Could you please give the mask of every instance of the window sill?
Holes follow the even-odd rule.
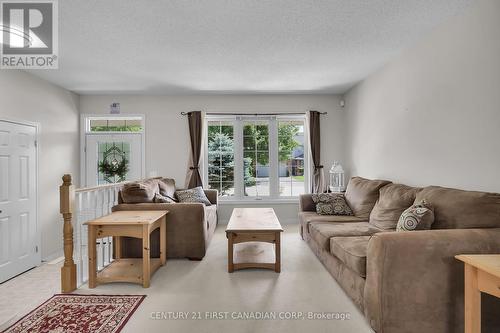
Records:
[[[258,205],[281,204],[298,204],[299,202],[299,198],[288,198],[284,199],[264,199],[260,200],[250,199],[219,199],[218,202],[219,205]]]

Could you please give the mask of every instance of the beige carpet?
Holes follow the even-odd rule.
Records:
[[[144,289],[138,285],[119,283],[98,286],[95,290],[82,286],[77,293],[110,294],[146,294],[147,297],[125,327],[123,332],[311,332],[363,333],[372,331],[361,314],[300,238],[297,225],[286,225],[282,242],[282,273],[278,274],[272,271],[252,269],[227,273],[227,243],[223,226],[218,227],[212,243],[204,260],[200,262],[184,260],[169,260],[166,267],[160,268],[153,277],[150,288]],[[33,303],[40,303],[51,296],[59,286],[58,265],[44,265],[0,286],[0,328],[5,328],[5,320],[11,321],[28,311]],[[323,319],[310,320],[306,319],[286,320],[279,317],[307,316],[309,311],[315,314],[330,313],[333,317],[336,313],[349,314],[350,320]],[[255,316],[276,316],[276,320],[241,320],[244,315]],[[219,318],[227,315],[227,319],[208,319],[208,312],[218,312]],[[186,312],[190,319],[173,319],[181,312]],[[202,318],[192,320],[193,316]]]

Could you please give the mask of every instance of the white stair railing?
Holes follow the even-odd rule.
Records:
[[[87,226],[83,223],[111,213],[112,207],[118,203],[118,194],[124,183],[109,184],[100,186],[78,189],[74,190],[71,181],[71,175],[65,175],[63,178],[63,184],[60,188],[61,200],[61,212],[64,218],[64,229],[65,263],[61,272],[62,292],[70,292],[85,283],[88,279],[88,233]],[[97,240],[96,246],[97,252],[97,259],[98,270],[101,270],[113,261],[113,241],[112,237],[106,237]]]

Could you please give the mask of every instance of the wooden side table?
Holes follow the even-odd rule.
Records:
[[[165,265],[166,261],[166,216],[169,211],[118,211],[102,217],[85,223],[88,227],[88,249],[89,279],[88,284],[89,288],[95,288],[97,284],[113,282],[129,282],[142,284],[143,288],[148,288],[150,284],[150,277],[159,267]],[[96,248],[96,238],[114,237],[115,251],[115,260],[101,271],[97,272]],[[129,237],[142,238],[143,258],[121,258],[121,246],[120,237],[124,236]],[[160,258],[150,258],[150,233],[160,227]]]
[[[481,332],[481,291],[500,298],[500,255],[477,255],[457,255],[455,258],[464,262],[465,266],[465,333],[477,333]]]

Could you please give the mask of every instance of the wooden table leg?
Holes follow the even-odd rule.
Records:
[[[231,232],[229,233],[228,234],[228,272],[231,273],[234,271],[233,254],[233,233]]]
[[[476,268],[466,263],[465,266],[465,333],[481,333],[481,294],[478,288],[478,273]]]
[[[166,250],[167,252],[166,245],[166,216],[164,216],[161,221],[160,226],[160,258],[161,264],[162,266],[166,264]]]
[[[114,259],[120,259],[122,254],[121,241],[121,237],[119,236],[115,236],[113,237],[114,251]]]
[[[89,264],[88,271],[88,288],[96,288],[97,269],[96,264],[97,266],[96,249],[96,233],[95,226],[91,225],[88,228],[88,266]]]
[[[143,225],[142,243],[143,249],[143,276],[142,278],[143,282],[143,286],[144,288],[148,288],[150,284],[150,241],[149,226],[147,225]]]
[[[281,251],[280,246],[281,248],[280,241],[280,237],[281,233],[280,232],[276,232],[275,235],[275,272],[280,273],[281,269]]]

